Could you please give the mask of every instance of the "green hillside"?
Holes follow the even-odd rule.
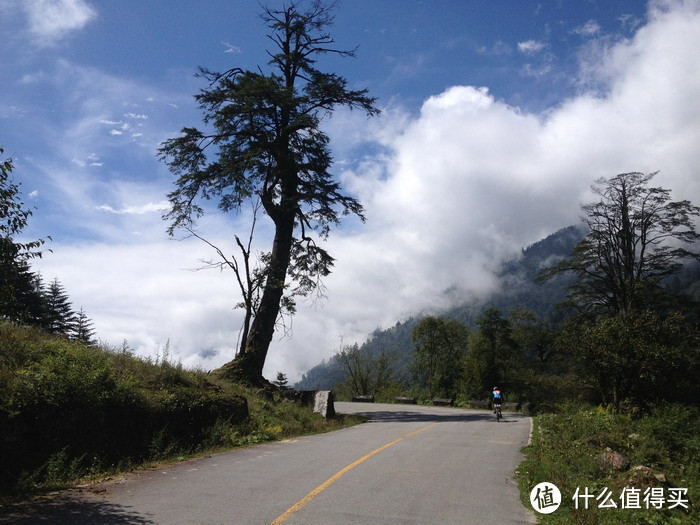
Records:
[[[349,422],[341,417],[327,421],[307,407],[287,400],[279,390],[254,391],[218,378],[212,373],[185,369],[164,357],[154,361],[133,356],[126,345],[118,349],[100,348],[46,333],[40,329],[0,321],[0,487],[0,504],[37,491],[51,490],[85,477],[95,477],[136,467],[148,462],[182,460],[191,455],[337,428]]]

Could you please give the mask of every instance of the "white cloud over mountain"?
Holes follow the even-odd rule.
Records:
[[[593,198],[588,188],[596,178],[624,172],[662,170],[656,182],[673,190],[673,197],[700,203],[700,149],[700,77],[696,50],[700,48],[700,5],[696,0],[652,2],[649,22],[630,39],[592,38],[580,52],[580,93],[541,113],[529,113],[494,97],[486,87],[453,86],[425,100],[417,115],[398,107],[387,107],[383,115],[368,123],[361,115],[339,112],[327,125],[344,185],[357,194],[366,207],[367,224],[348,222],[324,243],[337,261],[334,273],[326,280],[327,300],[316,304],[301,304],[293,323],[293,337],[273,341],[266,371],[269,377],[282,370],[293,380],[336,349],[341,334],[346,342],[360,341],[378,327],[391,325],[403,317],[449,305],[457,289],[460,296],[484,294],[498,285],[493,272],[503,260],[558,228],[578,222],[579,206]],[[213,271],[187,272],[213,254],[194,240],[178,242],[164,239],[165,224],[159,220],[163,195],[172,188],[164,186],[162,165],[154,176],[110,186],[91,175],[55,174],[70,181],[62,190],[64,198],[92,220],[97,235],[114,243],[54,244],[54,254],[39,262],[48,280],[57,274],[78,306],[84,306],[102,338],[118,345],[124,337],[141,353],[150,356],[169,340],[171,355],[189,365],[218,366],[233,357],[240,317],[232,308],[238,300],[233,275]],[[119,81],[111,91],[84,104],[79,120],[69,130],[77,144],[66,158],[86,159],[95,152],[108,165],[109,146],[94,147],[94,131],[115,129],[125,114],[132,124],[142,123],[150,145],[178,132],[165,113],[159,115],[151,106],[116,111],[127,90]],[[233,249],[232,234],[245,232],[245,219],[215,215],[206,217],[200,229],[222,246]],[[142,87],[127,86],[142,101],[159,94]],[[359,151],[365,153],[361,161],[342,163]],[[587,36],[599,36],[591,28]],[[258,247],[268,249],[263,239]]]

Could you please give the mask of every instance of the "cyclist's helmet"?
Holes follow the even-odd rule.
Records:
[[[496,386],[492,389],[494,390],[498,390],[500,389]]]

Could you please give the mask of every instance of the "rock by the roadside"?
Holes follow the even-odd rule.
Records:
[[[637,487],[645,487],[649,486],[653,487],[667,484],[667,479],[664,473],[656,471],[651,468],[642,465],[638,465],[631,468],[626,481],[627,485]]]
[[[600,469],[604,471],[608,471],[612,470],[620,472],[628,470],[630,465],[630,459],[624,454],[614,451],[608,447],[605,452],[598,455],[596,459]]]

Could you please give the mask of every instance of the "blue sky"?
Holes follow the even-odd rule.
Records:
[[[492,273],[501,261],[548,234],[579,219],[579,206],[592,198],[588,187],[596,178],[626,171],[660,171],[659,184],[672,188],[674,198],[700,201],[697,167],[700,163],[700,0],[609,1],[605,0],[481,1],[342,0],[331,31],[341,49],[358,47],[356,59],[323,58],[321,68],[345,75],[353,87],[368,88],[384,112],[373,120],[342,110],[326,121],[340,180],[366,206],[368,223],[347,222],[326,241],[337,262],[322,303],[302,303],[286,337],[275,338],[265,373],[285,372],[293,379],[338,349],[339,341],[354,342],[409,315],[447,307],[455,297],[443,291],[456,289],[457,299],[485,294],[499,286]],[[115,346],[126,339],[139,354],[154,356],[169,342],[171,357],[191,366],[216,367],[233,357],[240,317],[232,274],[195,270],[216,256],[200,241],[168,239],[161,216],[174,178],[155,156],[159,143],[202,121],[192,96],[205,85],[193,75],[198,65],[214,70],[266,67],[268,42],[256,1],[186,1],[0,0],[2,75],[0,79],[0,144],[13,159],[26,201],[37,208],[26,234],[33,238],[50,235],[52,252],[36,264],[47,280],[59,277],[76,305],[93,317],[100,339]],[[232,251],[233,233],[247,234],[248,217],[210,214],[198,225],[201,233]],[[258,250],[267,249],[269,229],[262,220]]]

